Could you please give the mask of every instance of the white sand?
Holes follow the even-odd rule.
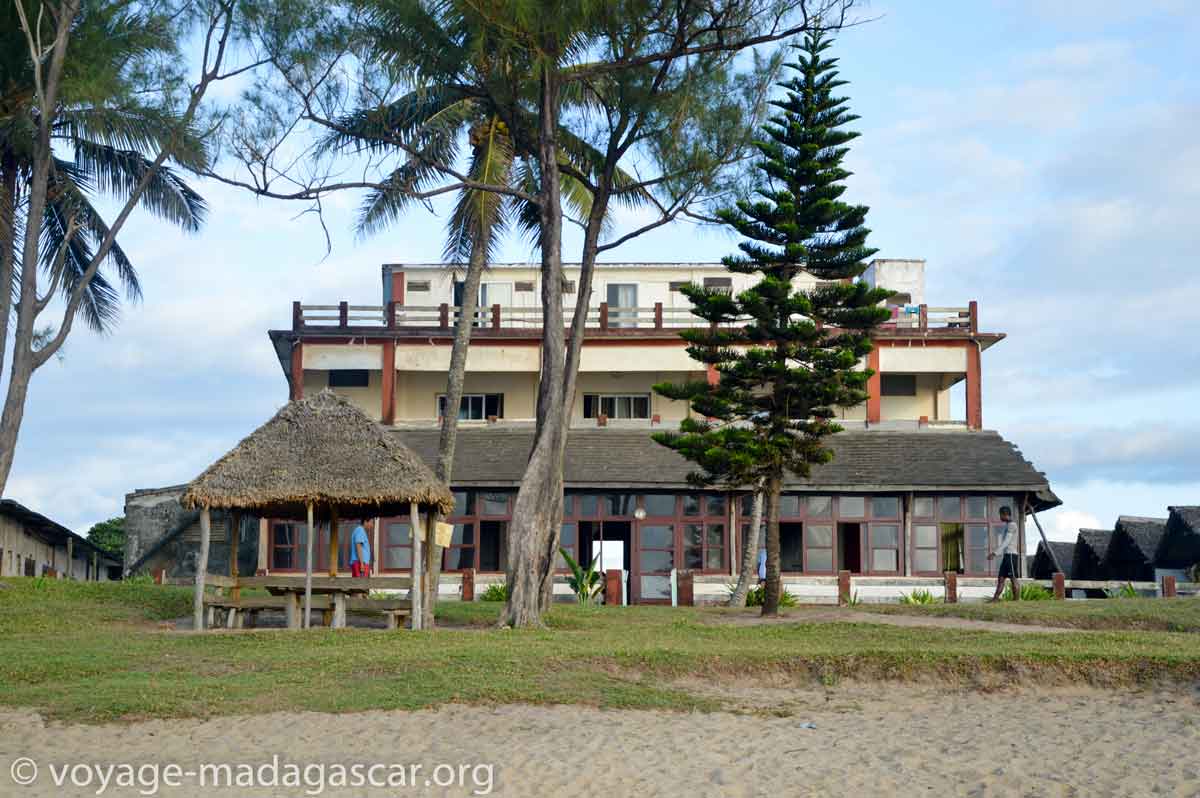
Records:
[[[979,693],[881,684],[857,684],[826,691],[812,688],[731,688],[722,694],[747,706],[783,708],[790,717],[596,710],[579,707],[448,707],[432,712],[376,712],[343,715],[283,714],[194,721],[154,721],[100,726],[45,724],[33,713],[0,712],[0,796],[95,795],[97,789],[59,790],[48,775],[48,763],[177,763],[185,770],[207,762],[262,764],[278,753],[283,763],[423,763],[416,789],[325,789],[324,795],[469,795],[486,777],[449,790],[424,787],[436,763],[494,764],[494,795],[689,796],[814,795],[867,796],[1200,796],[1200,701],[1197,693],[1179,690],[1132,693],[1068,690]],[[158,795],[304,795],[303,788],[203,790],[192,780],[177,788],[161,787]],[[22,755],[39,761],[42,773],[31,787],[15,787],[11,781],[9,764]],[[111,786],[103,795],[137,795],[138,790]]]

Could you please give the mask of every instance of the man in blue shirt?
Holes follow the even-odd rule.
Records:
[[[369,538],[365,529],[365,519],[361,519],[353,531],[350,542],[350,564],[352,576],[356,578],[363,577],[369,577],[371,566],[371,551]]]

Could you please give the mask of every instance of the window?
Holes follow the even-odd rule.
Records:
[[[669,290],[672,292],[680,292],[683,287],[691,283],[688,281],[671,281],[669,284]]]
[[[913,570],[918,573],[935,573],[939,572],[938,551],[938,526],[931,524],[915,524],[913,528],[914,544],[914,551]]]
[[[597,418],[600,413],[612,419],[648,419],[650,415],[650,394],[585,394],[583,399],[584,405],[584,418]]]
[[[369,372],[365,369],[337,369],[328,371],[328,388],[364,388],[369,386]]]
[[[865,516],[865,498],[861,496],[843,496],[839,498],[839,515],[843,518],[860,518]]]
[[[609,327],[637,327],[638,284],[608,283],[606,291],[607,304],[609,309]]]
[[[504,414],[503,401],[503,394],[497,393],[493,394],[464,394],[461,399],[458,420],[483,420],[490,417],[502,418]],[[437,412],[439,418],[445,416],[446,406],[446,394],[439,394],[437,400]]]
[[[385,524],[385,533],[381,542],[382,554],[382,569],[387,570],[409,570],[412,565],[412,542],[411,527],[409,522],[393,521]]]
[[[895,524],[885,524],[873,523],[869,525],[870,545],[870,571],[875,572],[897,572],[899,568],[899,543],[900,539],[899,526]]]
[[[271,568],[277,570],[299,570],[305,568],[306,543],[307,545],[306,526],[300,524],[277,522],[272,525],[272,551]]]
[[[535,285],[534,281],[515,281],[515,292],[533,292],[535,289]]]
[[[916,375],[908,374],[886,374],[881,374],[881,396],[897,396],[916,397]]]
[[[676,496],[673,494],[648,494],[643,497],[643,506],[648,517],[674,517],[676,514]]]
[[[470,523],[455,523],[450,545],[443,549],[443,569],[447,571],[475,568],[475,548],[474,525]]]
[[[576,293],[576,285],[575,281],[564,280],[562,284],[562,294],[572,294]]]
[[[577,542],[577,525],[574,523],[564,523],[561,528],[560,535],[560,549],[565,550],[578,564],[579,560]],[[569,567],[561,552],[556,555],[556,570],[568,570]]]
[[[782,572],[800,572],[804,571],[803,554],[803,525],[799,523],[780,523],[780,568]]]
[[[732,279],[729,277],[704,277],[703,282],[704,288],[711,291],[720,291],[724,293],[732,293]]]
[[[407,282],[407,290],[410,292],[430,292],[431,281],[427,280],[411,280]]]
[[[900,517],[900,503],[898,497],[886,496],[879,496],[871,498],[872,517],[878,519],[894,519]]]
[[[806,561],[805,566],[805,572],[832,572],[834,559],[834,527],[830,524],[818,524],[805,524]]]
[[[691,570],[707,570],[718,571],[722,569],[724,564],[724,524],[690,524],[683,524],[683,543],[684,559],[683,568]]]

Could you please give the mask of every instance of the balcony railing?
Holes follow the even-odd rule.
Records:
[[[316,329],[361,329],[429,331],[454,329],[462,308],[445,304],[434,306],[398,305],[351,305],[344,301],[334,305],[309,305],[293,302],[293,330]],[[610,332],[668,330],[703,327],[709,324],[686,308],[666,308],[659,302],[650,307],[615,307],[602,302],[598,308],[589,309],[585,323],[586,329]],[[881,326],[885,330],[924,332],[957,330],[974,333],[978,331],[978,304],[972,300],[967,307],[934,307],[918,305],[893,308],[892,319]],[[541,306],[521,307],[495,305],[475,310],[475,327],[481,330],[540,330],[542,322]],[[573,324],[574,307],[565,307],[563,313],[564,325]]]

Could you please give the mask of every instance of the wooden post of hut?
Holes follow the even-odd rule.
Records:
[[[331,505],[330,510],[330,524],[329,557],[328,575],[332,578],[337,576],[338,572],[339,558],[339,521],[337,507]]]
[[[195,589],[193,607],[193,627],[195,631],[202,631],[204,627],[204,603],[205,585],[209,554],[211,530],[210,508],[205,504],[201,509],[200,518],[200,549],[195,580]]]
[[[242,514],[237,511],[232,511],[230,519],[230,562],[229,575],[235,581],[229,595],[233,601],[240,601],[240,589],[238,585],[239,571],[239,551]]]
[[[410,502],[410,511],[412,549],[411,564],[411,586],[410,590],[411,604],[411,629],[416,630],[422,629],[422,578],[423,570],[422,541],[423,537],[418,506],[417,502]]]
[[[310,500],[307,504],[307,545],[304,602],[304,611],[303,626],[307,629],[311,627],[311,609],[313,564],[315,548],[314,543],[315,534],[314,523],[314,509],[313,504]]]
[[[72,536],[67,538],[67,579],[74,579],[73,563],[74,545],[74,538]]]

